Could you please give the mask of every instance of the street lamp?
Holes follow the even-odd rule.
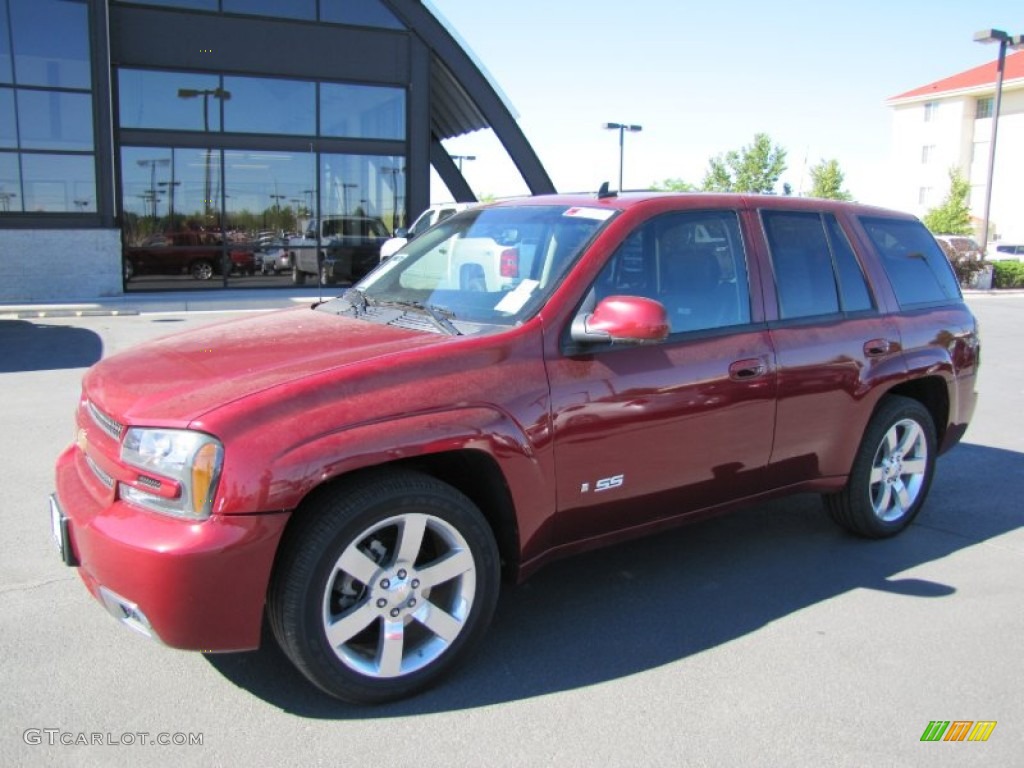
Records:
[[[988,236],[990,225],[990,214],[998,123],[1000,112],[1003,80],[1007,47],[1018,49],[1024,47],[1024,36],[1020,35],[1012,36],[1001,30],[995,29],[987,29],[976,32],[973,38],[975,42],[987,43],[999,42],[999,51],[997,65],[997,72],[988,163],[988,174],[985,199],[981,248],[984,256],[987,255]]]
[[[4,212],[10,212],[10,204],[12,199],[18,197],[17,193],[4,191],[0,190],[0,209]]]
[[[618,130],[619,134],[619,192],[623,192],[624,132],[638,132],[642,131],[642,126],[612,122],[603,123],[603,128],[609,130]]]
[[[470,155],[451,155],[451,159],[457,161],[458,167],[460,174],[462,173],[463,169],[463,161],[474,161],[477,159],[476,156]]]
[[[393,204],[392,231],[398,227],[399,216],[398,215],[398,177],[405,172],[405,166],[382,166],[380,172],[390,174],[392,178],[391,183],[393,194]]]
[[[150,186],[149,195],[152,205],[151,214],[154,221],[157,217],[156,204],[157,194],[156,192],[155,169],[158,165],[162,167],[168,166],[171,161],[167,158],[160,158],[156,159],[143,159],[137,160],[137,165],[141,167],[150,167]]]
[[[230,100],[231,92],[219,87],[214,89],[199,89],[179,88],[177,94],[179,98],[186,99],[201,97],[203,101],[203,114],[204,132],[209,134],[209,110],[208,103],[211,96],[222,101]],[[205,149],[204,206],[207,220],[210,214],[211,200],[210,161],[211,149]]]

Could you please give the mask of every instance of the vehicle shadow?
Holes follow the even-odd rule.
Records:
[[[598,684],[676,662],[754,632],[791,613],[857,588],[877,589],[919,599],[941,599],[955,593],[958,586],[899,576],[902,572],[1023,526],[1024,514],[1018,500],[1024,488],[1024,454],[964,443],[941,460],[928,504],[913,526],[895,539],[870,542],[848,535],[830,522],[817,496],[806,495],[769,503],[659,535],[554,563],[524,584],[504,590],[494,621],[480,648],[464,666],[436,688],[410,700],[373,708],[349,706],[320,693],[291,666],[267,630],[259,652],[206,656],[210,664],[232,682],[282,710],[304,717],[345,720],[396,717],[481,707]]]
[[[103,352],[103,342],[99,335],[87,329],[61,325],[37,324],[22,320],[0,320],[0,373],[54,370],[88,367],[101,359]]]

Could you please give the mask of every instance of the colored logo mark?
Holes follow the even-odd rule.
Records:
[[[997,725],[997,721],[930,721],[919,741],[987,741]]]

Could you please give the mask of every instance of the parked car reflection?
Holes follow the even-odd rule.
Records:
[[[142,274],[188,275],[197,280],[209,280],[223,271],[224,240],[220,233],[197,230],[183,230],[149,236],[138,246],[125,248],[123,263],[125,281]],[[254,274],[256,270],[256,261],[253,247],[242,243],[229,242],[227,248],[229,271],[244,274]]]

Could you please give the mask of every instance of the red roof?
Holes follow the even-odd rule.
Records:
[[[997,74],[996,70],[997,62],[993,61],[988,63],[898,95],[890,98],[889,101],[908,99],[925,96],[935,95],[990,85],[994,86]],[[1024,78],[1024,51],[1008,54],[1005,60],[1004,82],[1010,80]]]

